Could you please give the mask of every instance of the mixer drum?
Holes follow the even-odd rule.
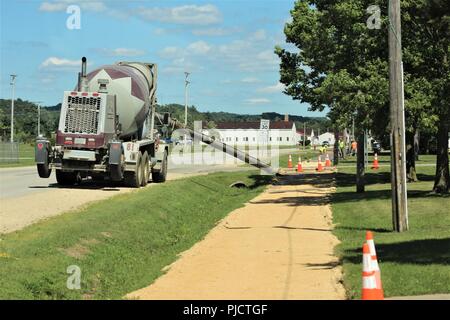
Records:
[[[88,84],[88,92],[104,92],[111,95],[116,95],[116,109],[121,127],[122,132],[120,138],[123,139],[134,137],[140,137],[144,123],[150,109],[150,90],[153,85],[153,77],[150,70],[145,64],[139,63],[121,63],[114,65],[109,65],[103,66],[87,74]],[[100,87],[102,83],[107,86],[104,88]]]

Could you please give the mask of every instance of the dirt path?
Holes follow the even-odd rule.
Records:
[[[257,197],[244,207],[234,211],[217,225],[203,240],[181,255],[180,259],[168,267],[169,271],[149,286],[129,294],[126,298],[152,299],[345,299],[345,291],[340,283],[341,271],[338,260],[333,254],[333,248],[339,242],[331,233],[331,213],[328,203],[328,196],[332,189],[332,174],[291,176],[282,179],[278,185],[270,186],[267,191]]]

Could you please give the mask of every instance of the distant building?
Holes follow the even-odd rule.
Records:
[[[290,145],[294,146],[298,144],[301,139],[297,132],[295,124],[286,117],[284,121],[270,121],[268,130],[261,129],[261,122],[222,122],[218,123],[215,129],[211,130],[216,137],[222,142],[233,145],[257,145],[263,143],[263,141],[267,140],[267,144],[276,144],[285,146]]]
[[[326,132],[318,136],[318,143],[319,145],[323,145],[324,142],[329,142],[327,143],[331,146],[334,145],[335,141],[334,133]]]

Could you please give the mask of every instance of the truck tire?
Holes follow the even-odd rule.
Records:
[[[64,186],[68,186],[73,185],[77,182],[78,174],[75,172],[64,172],[60,170],[56,170],[56,179],[58,184]]]
[[[148,152],[146,151],[145,151],[142,157],[142,162],[141,166],[142,170],[142,181],[141,186],[146,186],[148,183],[150,171],[149,160]]]
[[[40,178],[49,178],[51,174],[51,171],[53,171],[49,168],[48,159],[45,164],[37,164],[37,168],[38,174]]]
[[[142,174],[142,168],[141,164],[142,160],[142,153],[139,151],[137,155],[135,169],[135,171],[131,172],[132,171],[126,172],[124,174],[124,180],[125,184],[127,187],[138,188],[141,186],[142,182],[143,175]]]
[[[152,171],[152,181],[157,183],[161,183],[166,181],[167,174],[167,170],[168,158],[167,150],[165,150],[164,153],[163,160],[161,164],[161,169],[157,171]]]

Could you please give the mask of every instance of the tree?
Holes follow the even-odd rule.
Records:
[[[277,46],[275,51],[281,59],[280,70],[280,82],[286,85],[286,93],[296,99],[310,104],[312,110],[323,110],[327,105],[330,109],[329,116],[333,122],[341,126],[349,126],[350,119],[354,118],[358,126],[360,136],[363,129],[369,129],[376,134],[382,135],[387,129],[389,111],[387,29],[389,25],[386,5],[386,1],[349,0],[345,1],[321,0],[312,1],[298,0],[291,12],[293,20],[285,26],[286,41],[299,48],[299,52],[290,52]],[[449,4],[442,0],[402,0],[402,18],[403,32],[406,111],[408,132],[414,136],[418,128],[438,129],[438,152],[435,190],[440,193],[448,189],[448,165],[447,142],[449,115],[448,98],[445,94],[449,87],[448,58],[450,37],[448,33],[449,13]],[[383,27],[381,30],[371,30],[365,25],[368,17],[366,10],[372,3],[381,7]],[[415,161],[409,161],[409,172],[415,171]],[[429,73],[429,65],[433,69]]]
[[[388,113],[379,111],[388,109],[387,96],[383,90],[388,86],[387,62],[380,58],[383,54],[387,56],[387,39],[372,36],[366,25],[365,9],[368,5],[367,1],[354,0],[345,2],[327,1],[309,1],[301,0],[296,2],[294,9],[291,11],[292,21],[285,26],[286,41],[292,43],[300,49],[298,53],[293,53],[276,46],[275,52],[281,57],[280,73],[280,81],[286,85],[286,93],[295,99],[311,104],[311,110],[323,111],[326,106],[330,108],[329,117],[339,129],[351,126],[353,120],[358,124],[357,128],[358,141],[363,141],[364,131],[380,124],[385,125]],[[358,157],[357,191],[363,191],[364,157],[363,143],[360,143]]]
[[[425,88],[417,91],[426,91],[430,102],[426,111],[422,113],[421,120],[425,119],[427,126],[431,121],[437,134],[437,155],[434,191],[440,193],[448,192],[450,184],[448,149],[448,139],[450,116],[450,100],[448,94],[450,86],[450,4],[447,0],[418,0],[414,1],[406,1],[402,7],[404,11],[404,20],[410,28],[404,28],[407,41],[405,55],[411,56],[408,60],[410,65],[406,67],[413,77],[421,79],[419,85]]]

